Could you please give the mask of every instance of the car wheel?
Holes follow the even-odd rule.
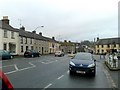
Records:
[[[70,70],[69,73],[71,75],[75,74],[74,73],[74,72]]]
[[[94,78],[96,74],[95,70],[92,74],[92,75]]]
[[[33,58],[34,56],[32,53],[31,57]]]

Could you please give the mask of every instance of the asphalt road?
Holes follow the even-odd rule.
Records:
[[[35,58],[17,58],[10,60],[4,60],[2,63],[2,69],[4,72],[8,77],[14,88],[38,88],[42,89],[53,88],[111,88],[113,85],[112,80],[110,77],[108,72],[105,68],[103,62],[102,62],[99,60],[97,60],[97,68],[96,75],[97,76],[93,77],[87,75],[83,75],[77,74],[71,76],[70,77],[68,68],[69,66],[69,62],[70,58],[66,55],[63,57],[54,57],[54,55],[46,55],[44,56],[43,56]]]

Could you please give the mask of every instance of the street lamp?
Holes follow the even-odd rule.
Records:
[[[39,28],[44,28],[44,26],[39,26],[37,27],[36,27],[34,31],[35,31]]]

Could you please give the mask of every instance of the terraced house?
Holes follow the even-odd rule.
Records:
[[[53,36],[53,38],[49,38],[44,36],[43,37],[41,31],[38,35],[36,32],[37,31],[34,31],[30,32],[25,30],[25,27],[22,26],[20,29],[13,28],[13,27],[9,25],[9,21],[8,17],[3,17],[3,20],[0,21],[1,22],[0,35],[0,43],[2,43],[0,47],[1,50],[6,50],[11,52],[15,54],[16,55],[23,55],[26,50],[29,49],[38,51],[41,54],[46,54],[53,53],[57,50],[59,50],[59,45],[60,45],[54,38]]]
[[[6,16],[5,15],[1,21],[0,19],[0,50],[5,50],[9,51],[13,54],[19,54],[19,32],[15,30],[12,26],[10,26],[8,17]]]
[[[120,37],[116,37],[118,38],[111,38],[99,39],[98,37],[95,48],[95,52],[98,54],[105,54],[108,50],[113,49],[120,50]]]

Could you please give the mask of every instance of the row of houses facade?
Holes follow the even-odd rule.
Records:
[[[57,50],[59,50],[60,46],[60,44],[56,41],[54,37],[51,38],[43,36],[41,32],[38,34],[37,35],[36,31],[34,31],[30,32],[25,30],[25,27],[21,27],[20,29],[17,29],[13,27],[9,24],[9,20],[7,16],[4,16],[2,20],[0,20],[0,50],[6,50],[12,53],[12,54],[19,55],[23,55],[26,50],[28,49],[35,50],[42,54],[46,54],[53,53]]]
[[[104,54],[108,52],[109,50],[113,49],[117,51],[120,50],[120,37],[115,37],[117,38],[108,38],[100,39],[98,38],[96,42],[95,49],[96,54]]]

